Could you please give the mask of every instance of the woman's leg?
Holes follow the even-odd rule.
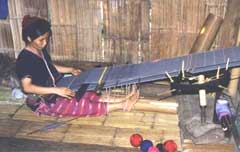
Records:
[[[137,102],[139,98],[139,91],[137,91],[134,95],[130,97],[122,103],[108,103],[108,112],[116,111],[117,110],[130,111],[131,109],[144,111],[157,112],[174,113],[175,115],[176,111],[177,110],[172,109],[168,109],[161,107],[163,106],[158,106],[158,105],[146,102]]]
[[[132,90],[128,95],[124,96],[112,96],[106,93],[102,93],[102,95],[101,95],[99,100],[97,101],[101,102],[114,103],[121,103],[123,102],[135,94],[137,90],[137,88],[134,84],[132,87]]]
[[[120,103],[121,102],[108,103],[108,112],[116,111],[117,110],[130,111],[137,101],[138,101],[139,97],[139,91],[134,90]]]

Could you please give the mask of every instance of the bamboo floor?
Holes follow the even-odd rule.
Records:
[[[2,138],[21,139],[33,141],[54,142],[64,144],[81,144],[97,146],[102,146],[127,148],[131,151],[141,151],[138,149],[132,147],[129,141],[130,136],[134,133],[138,133],[142,135],[143,139],[149,139],[155,144],[171,139],[175,141],[178,147],[178,151],[189,152],[233,152],[233,146],[228,144],[195,145],[190,141],[181,139],[181,131],[178,125],[178,118],[177,111],[178,105],[175,98],[170,98],[161,101],[146,99],[140,99],[140,102],[151,102],[151,104],[156,104],[159,108],[163,109],[163,112],[153,112],[139,111],[125,112],[119,111],[110,113],[106,116],[98,117],[89,117],[76,119],[66,124],[47,131],[37,132],[33,134],[27,134],[46,125],[55,122],[65,121],[72,118],[58,118],[46,116],[42,116],[38,117],[23,104],[8,104],[0,103],[0,137]],[[118,150],[115,151],[129,151],[127,150]]]

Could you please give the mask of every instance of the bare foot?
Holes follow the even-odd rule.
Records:
[[[137,89],[136,85],[133,85],[131,89],[131,92],[127,95],[126,96],[124,99],[122,105],[123,103],[123,111],[127,111],[128,107],[127,109],[128,105],[128,100],[130,100],[130,99],[135,93]]]
[[[127,112],[131,111],[131,110],[137,101],[138,101],[139,97],[139,90],[137,90],[134,94],[127,99],[126,100],[123,104],[123,111],[129,111]]]
[[[137,86],[136,85],[132,85],[131,91],[130,94],[127,95],[126,99],[127,99],[134,95],[137,91]]]

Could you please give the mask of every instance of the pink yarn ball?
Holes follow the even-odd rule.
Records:
[[[152,147],[149,147],[148,152],[160,152],[158,148],[154,146],[150,146]]]

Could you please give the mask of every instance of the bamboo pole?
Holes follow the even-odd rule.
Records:
[[[220,17],[210,13],[202,26],[198,36],[197,37],[189,53],[193,53],[205,50],[209,50],[212,44],[215,39],[216,36],[223,21],[224,20]]]
[[[233,68],[231,72],[230,82],[229,83],[228,88],[228,92],[231,97],[233,101],[235,101],[237,96],[237,91],[239,82],[240,72],[240,68]],[[238,29],[236,41],[236,46],[239,46],[240,44],[240,23],[238,26]]]

